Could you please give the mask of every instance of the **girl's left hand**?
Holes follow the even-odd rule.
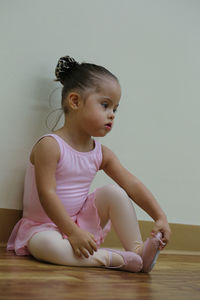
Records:
[[[171,234],[171,230],[167,220],[166,218],[161,218],[163,219],[158,219],[155,223],[151,233],[152,236],[154,236],[160,231],[162,234],[162,240],[163,244],[161,244],[159,250],[161,250],[166,246],[170,239]]]

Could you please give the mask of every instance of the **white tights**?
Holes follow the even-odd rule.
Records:
[[[132,251],[141,254],[143,244],[135,211],[130,199],[124,190],[117,186],[112,185],[108,185],[97,190],[95,202],[101,222],[102,229],[107,223],[109,219],[110,219],[115,230],[123,246],[126,251]],[[88,258],[82,257],[83,258],[76,257],[71,246],[71,245],[67,239],[63,239],[62,235],[58,232],[54,231],[44,231],[35,234],[29,241],[28,247],[29,251],[35,258],[39,260],[61,265],[76,266],[87,266],[91,267],[104,266],[108,266],[109,264],[108,251],[100,249]],[[122,257],[118,254],[112,253],[112,266],[116,266],[123,263]]]

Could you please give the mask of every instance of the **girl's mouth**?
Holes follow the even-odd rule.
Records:
[[[108,123],[104,126],[109,130],[111,130],[112,126],[112,123]]]

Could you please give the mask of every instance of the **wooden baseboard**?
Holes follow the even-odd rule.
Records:
[[[12,230],[14,226],[22,216],[22,210],[8,209],[4,209],[0,208],[0,246],[5,246],[7,242]]]
[[[170,242],[165,249],[166,253],[175,251],[176,252],[184,251],[187,252],[194,252],[196,253],[200,251],[200,225],[192,225],[176,224],[172,223],[174,224],[170,224],[172,232],[172,236]],[[14,226],[21,217],[22,215],[22,211],[13,209],[4,209],[0,208],[0,246],[5,246],[7,242],[11,232]],[[103,247],[123,248],[116,234],[113,229],[111,231],[106,238]],[[149,235],[153,226],[153,222],[147,221],[139,221],[139,224],[143,240],[147,238]]]

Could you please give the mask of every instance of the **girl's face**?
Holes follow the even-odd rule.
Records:
[[[113,126],[114,122],[115,114],[120,101],[121,93],[121,89],[119,84],[116,80],[112,79],[103,79],[101,83],[98,91],[90,93],[83,104],[79,115],[81,122],[81,126],[88,135],[97,137],[104,136],[109,132],[110,132]]]

